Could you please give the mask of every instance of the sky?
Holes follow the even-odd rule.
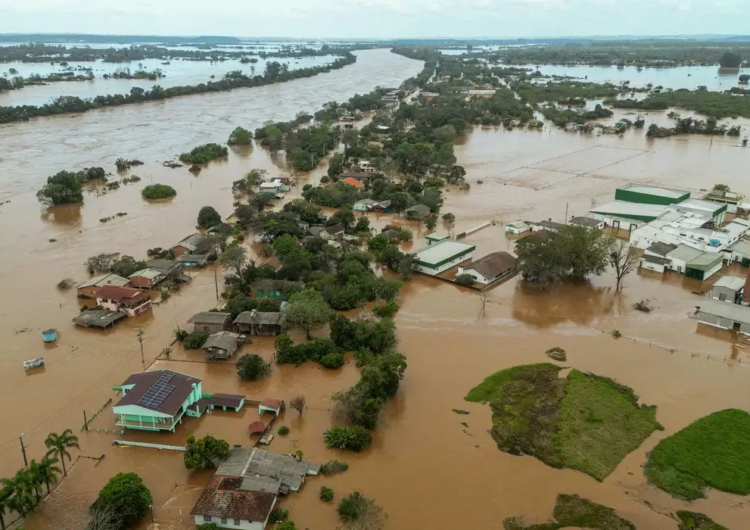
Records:
[[[744,34],[750,33],[750,0],[272,0],[0,0],[0,33],[75,33],[157,35],[224,35],[244,37],[341,38],[502,38],[556,36],[574,36]]]

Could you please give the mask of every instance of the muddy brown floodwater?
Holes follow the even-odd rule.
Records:
[[[24,432],[30,458],[42,458],[46,433],[72,428],[82,441],[80,455],[105,459],[78,458],[68,477],[25,524],[30,529],[80,528],[80,515],[109,477],[119,471],[137,471],[154,494],[154,516],[159,528],[190,528],[189,512],[211,473],[186,473],[179,453],[112,445],[114,420],[108,407],[92,422],[93,433],[78,433],[84,410],[93,413],[115,394],[110,388],[142,368],[136,329],[145,328],[145,364],[153,369],[168,368],[201,377],[206,391],[286,398],[305,394],[308,407],[302,416],[290,411],[280,421],[291,428],[290,436],[273,440],[272,451],[303,450],[305,458],[320,463],[336,457],[348,461],[350,470],[336,478],[311,477],[301,491],[281,501],[301,529],[330,530],[339,524],[333,507],[318,500],[319,485],[331,486],[339,498],[356,488],[377,501],[389,515],[387,529],[500,529],[502,518],[521,514],[534,523],[550,518],[557,492],[576,493],[611,507],[642,529],[675,529],[677,524],[665,515],[680,508],[698,511],[735,530],[746,528],[750,510],[741,498],[711,491],[707,499],[688,504],[676,500],[646,484],[641,469],[648,451],[660,440],[710,412],[731,407],[748,409],[750,359],[728,336],[700,328],[687,315],[709,286],[681,277],[634,274],[626,278],[624,293],[615,296],[611,275],[541,293],[515,278],[486,293],[486,303],[474,292],[426,277],[415,277],[403,290],[397,317],[399,350],[408,356],[409,367],[399,392],[387,405],[370,450],[358,455],[326,450],[321,433],[332,424],[330,395],[357,382],[358,372],[350,358],[340,371],[326,371],[315,365],[273,367],[272,375],[260,382],[241,382],[231,365],[203,364],[201,353],[175,349],[169,360],[154,360],[170,342],[173,328],[216,303],[213,269],[196,273],[193,282],[160,306],[105,333],[73,328],[70,320],[80,308],[73,292],[58,292],[54,286],[63,278],[86,279],[82,263],[91,254],[113,250],[140,257],[150,247],[167,247],[191,232],[199,207],[209,203],[226,215],[231,209],[231,182],[255,166],[279,173],[279,164],[259,148],[232,152],[226,162],[210,164],[197,178],[184,169],[165,169],[158,163],[204,141],[223,141],[235,125],[255,127],[267,119],[285,119],[333,99],[341,100],[377,85],[394,85],[419,71],[422,64],[382,51],[367,51],[351,67],[314,78],[272,86],[53,118],[0,127],[0,193],[12,202],[0,205],[0,285],[2,289],[0,375],[0,476],[9,476],[23,464],[16,437]],[[677,138],[647,142],[640,131],[617,137],[588,137],[548,128],[540,132],[474,129],[455,150],[472,186],[470,192],[448,191],[443,211],[457,215],[456,232],[492,219],[499,222],[466,238],[478,247],[476,256],[512,246],[500,223],[522,218],[563,220],[565,215],[584,215],[592,204],[611,199],[615,187],[631,180],[697,190],[721,182],[749,194],[744,174],[750,152],[729,139]],[[569,366],[610,377],[633,388],[645,403],[654,404],[665,430],[652,435],[602,483],[576,471],[551,469],[533,458],[500,453],[488,435],[490,408],[462,401],[467,391],[492,372],[522,363],[547,361],[543,352],[556,345],[567,350]],[[99,165],[111,168],[119,155],[147,161],[135,171],[144,181],[101,196],[87,195],[84,206],[43,211],[32,193],[54,171]],[[239,413],[215,413],[201,419],[187,419],[175,434],[127,433],[126,439],[181,445],[189,435],[214,434],[233,444],[246,444],[253,409]],[[140,199],[140,188],[151,181],[173,185],[179,194],[170,202],[150,204]],[[39,372],[24,374],[21,361],[43,355],[48,365]],[[273,341],[263,338],[244,350],[272,358]],[[39,331],[50,327],[61,330],[58,343],[44,347]],[[648,315],[632,310],[633,302],[648,298],[656,310]],[[119,212],[129,215],[102,225],[98,219]],[[415,247],[424,242],[424,231],[415,225]],[[394,219],[384,215],[371,221],[379,227]],[[606,333],[619,328],[624,338],[615,340]],[[456,416],[452,408],[468,409],[470,416]],[[315,181],[325,167],[300,181]]]

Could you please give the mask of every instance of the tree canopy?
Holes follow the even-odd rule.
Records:
[[[122,530],[134,526],[141,520],[149,506],[153,503],[152,496],[149,490],[138,475],[134,473],[125,473],[121,472],[110,479],[100,492],[98,498],[91,507],[92,511],[108,512],[114,514],[116,523],[116,530]]]
[[[329,305],[325,301],[322,295],[313,289],[306,289],[298,293],[293,294],[290,298],[286,310],[288,320],[292,325],[305,331],[309,340],[311,331],[321,328],[327,324],[332,311]]]
[[[215,462],[225,459],[229,454],[230,447],[226,441],[217,439],[210,435],[208,435],[197,441],[193,435],[189,437],[186,444],[186,449],[184,453],[184,463],[186,468],[190,470],[211,468],[215,467]]]
[[[220,214],[214,208],[210,206],[205,206],[200,209],[197,219],[197,226],[201,228],[205,228],[207,229],[217,225],[222,222],[222,218]]]

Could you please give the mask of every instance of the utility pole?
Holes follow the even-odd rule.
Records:
[[[569,203],[566,203],[565,221],[565,224],[569,223],[568,222],[568,209]]]
[[[219,300],[219,293],[218,286],[217,271],[215,267],[214,269],[215,283],[215,287],[216,297],[217,303]]]
[[[139,342],[142,361],[143,370],[145,371],[145,361],[143,345],[143,328],[139,328],[138,330],[137,341]]]
[[[20,436],[20,446],[22,453],[25,467],[28,468],[28,463],[26,454],[25,449],[24,439],[24,435],[23,432]]]
[[[85,410],[83,410],[84,422],[84,428],[88,431],[89,431],[88,424],[87,416]]]

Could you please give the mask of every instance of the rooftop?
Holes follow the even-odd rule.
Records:
[[[281,312],[260,312],[252,310],[254,311],[245,311],[240,313],[233,323],[236,324],[251,324],[274,325],[283,325],[286,321],[286,314]]]
[[[484,277],[488,279],[494,278],[500,274],[509,270],[516,266],[517,259],[507,252],[502,251],[492,253],[472,262],[472,263],[464,269],[474,270]]]
[[[208,255],[189,254],[182,254],[184,255],[177,256],[176,259],[177,264],[179,265],[183,263],[192,263],[205,264],[208,258]]]
[[[750,307],[737,304],[733,304],[722,301],[714,301],[712,300],[701,303],[699,312],[717,316],[739,322],[746,323],[750,323]]]
[[[172,269],[176,269],[180,267],[180,263],[179,260],[157,259],[147,260],[145,265],[149,268],[158,269],[164,271],[171,271]]]
[[[666,258],[649,255],[643,255],[641,259],[648,262],[656,264],[663,265],[667,264],[670,261]]]
[[[674,199],[678,199],[686,194],[690,193],[666,188],[656,187],[633,183],[621,187],[617,189],[625,190],[637,193],[652,195],[657,196]]]
[[[746,279],[747,278],[735,276],[724,276],[714,283],[714,287],[722,287],[727,288],[734,291],[738,291],[744,287]]]
[[[231,314],[222,312],[200,312],[191,317],[188,321],[188,323],[211,324],[220,324],[226,321],[227,318],[231,318]]]
[[[648,251],[658,255],[664,257],[672,251],[676,249],[677,245],[660,242],[655,242],[645,249]]]
[[[242,403],[246,396],[239,395],[216,393],[218,394],[213,394],[210,398],[206,398],[209,404],[215,406],[223,406],[235,408],[239,407]]]
[[[128,405],[141,407],[171,416],[175,415],[193,390],[193,385],[200,383],[200,379],[169,370],[158,370],[132,374],[120,387],[135,385],[120,400],[114,407],[120,407]]]
[[[746,256],[750,256],[750,240],[744,239],[740,239],[728,247],[734,252],[738,252]]]
[[[126,314],[122,312],[115,312],[104,310],[91,310],[87,311],[83,311],[71,321],[82,326],[105,328],[123,318],[126,318]]]
[[[115,274],[105,274],[103,275],[96,276],[78,285],[77,289],[88,287],[98,287],[107,285],[126,286],[129,284],[129,280]]]
[[[365,186],[363,183],[356,179],[352,177],[348,177],[339,181],[356,188],[361,188]]]
[[[722,254],[718,253],[701,253],[701,254],[688,262],[687,264],[690,268],[694,268],[702,270],[706,270],[710,267],[723,260]]]
[[[212,477],[201,496],[191,511],[191,515],[197,515],[265,523],[268,518],[276,500],[276,494],[268,492],[254,491],[244,491],[240,489],[243,481],[242,477],[232,477],[222,476],[217,474]]]
[[[686,210],[691,211],[706,212],[714,214],[720,211],[726,209],[726,205],[716,202],[698,199],[688,199],[684,201],[671,206],[671,208],[680,211]]]
[[[241,489],[254,491],[258,489],[267,493],[273,486],[268,480],[256,481],[257,478],[273,479],[279,487],[297,491],[304,481],[306,475],[317,475],[319,471],[319,465],[304,461],[299,461],[293,457],[285,454],[279,454],[256,448],[236,448],[230,449],[230,454],[219,466],[216,472],[216,476],[227,476],[242,477]]]
[[[107,285],[97,290],[97,298],[108,300],[119,301],[127,300],[128,301],[134,302],[151,298],[148,292],[142,290],[131,288],[111,285]]]
[[[673,250],[668,253],[667,257],[671,259],[677,259],[686,262],[690,262],[702,254],[704,253],[701,251],[683,244],[680,244]]]
[[[608,203],[595,207],[590,210],[592,213],[607,214],[618,216],[633,216],[655,218],[662,214],[667,207],[664,205],[659,205],[638,203],[634,203],[625,201],[613,201]]]
[[[240,335],[229,331],[222,331],[210,335],[203,345],[201,349],[215,348],[225,350],[230,350],[234,347],[237,340],[239,339]]]
[[[574,217],[570,220],[570,224],[591,227],[596,227],[602,221],[588,217]]]
[[[429,264],[437,264],[450,259],[461,254],[475,250],[476,246],[451,240],[446,240],[429,246],[414,252],[419,261]]]
[[[413,212],[417,213],[421,215],[425,215],[430,213],[430,208],[427,206],[423,204],[417,204],[405,210],[405,214],[407,212]]]
[[[344,226],[341,224],[337,224],[335,225],[326,227],[325,230],[329,235],[335,235],[341,233],[345,231]]]
[[[164,275],[164,271],[153,268],[148,268],[136,272],[130,275],[129,278],[140,277],[152,280],[156,279]]]

